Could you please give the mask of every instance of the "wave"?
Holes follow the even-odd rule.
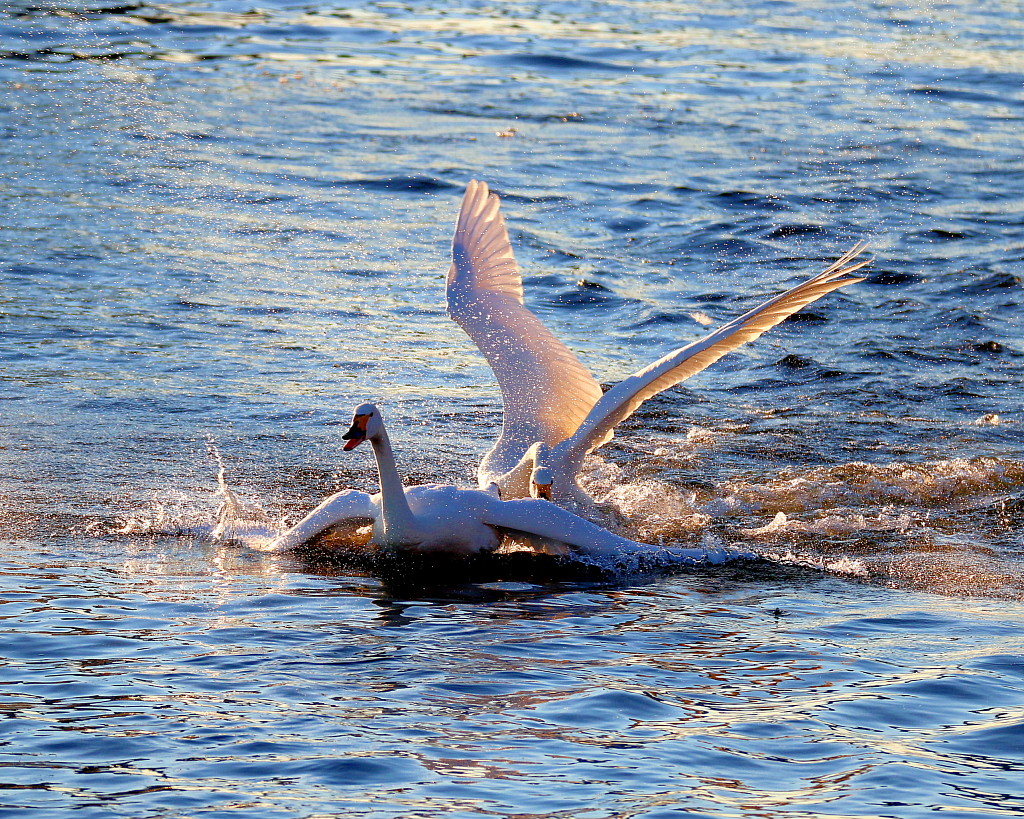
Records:
[[[1024,597],[1024,568],[1013,556],[1019,544],[1017,505],[1024,489],[1024,462],[1010,458],[990,457],[939,459],[917,463],[875,464],[856,462],[799,470],[789,469],[769,477],[748,477],[680,486],[675,476],[692,470],[698,453],[721,441],[722,434],[695,426],[682,443],[658,442],[647,456],[624,466],[591,456],[582,483],[606,507],[609,520],[619,521],[630,536],[653,543],[693,543],[715,531],[730,546],[747,549],[772,562],[812,568],[834,574],[947,594]]]

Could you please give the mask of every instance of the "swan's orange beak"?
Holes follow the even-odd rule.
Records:
[[[366,428],[370,415],[355,415],[351,428],[342,437],[346,442],[342,450],[349,451],[355,448],[366,439]]]
[[[546,484],[534,483],[537,498],[552,501],[552,484],[548,483]]]

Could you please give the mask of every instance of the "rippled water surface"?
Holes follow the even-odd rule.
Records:
[[[616,817],[1009,816],[1024,813],[1024,398],[1024,20],[1016,3],[637,2],[313,4],[304,2],[66,3],[0,0],[0,702],[0,816],[499,816]],[[483,178],[501,194],[531,307],[609,384],[822,267],[862,237],[874,253],[867,281],[831,295],[688,382],[649,402],[587,466],[587,488],[621,510],[633,535],[661,544],[742,546],[767,560],[738,567],[616,576],[519,557],[441,568],[409,563],[362,567],[213,545],[197,534],[217,514],[217,451],[249,517],[274,524],[340,487],[376,488],[367,452],[341,453],[340,438],[353,406],[370,397],[384,409],[407,481],[469,482],[500,421],[499,396],[484,362],[442,309],[448,246],[465,183]]]

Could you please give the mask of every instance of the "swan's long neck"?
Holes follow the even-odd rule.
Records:
[[[532,471],[537,467],[546,465],[549,449],[547,445],[542,442],[536,442],[528,448],[526,452],[516,466],[496,481],[503,500],[526,498],[531,497],[530,484]]]
[[[393,451],[387,433],[382,427],[379,433],[369,438],[377,464],[381,495],[381,513],[385,537],[389,543],[400,543],[410,538],[415,529],[415,520],[406,498],[402,481],[399,475]]]

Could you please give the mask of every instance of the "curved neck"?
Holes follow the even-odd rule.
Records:
[[[534,469],[538,467],[547,465],[549,447],[542,442],[536,442],[528,448],[523,456],[515,466],[495,481],[499,488],[501,499],[507,500],[531,497],[531,476]]]
[[[377,466],[381,495],[381,513],[385,537],[391,543],[400,543],[404,538],[412,533],[415,527],[413,515],[408,504],[389,439],[385,430],[382,427],[380,432],[369,439],[373,450]]]

